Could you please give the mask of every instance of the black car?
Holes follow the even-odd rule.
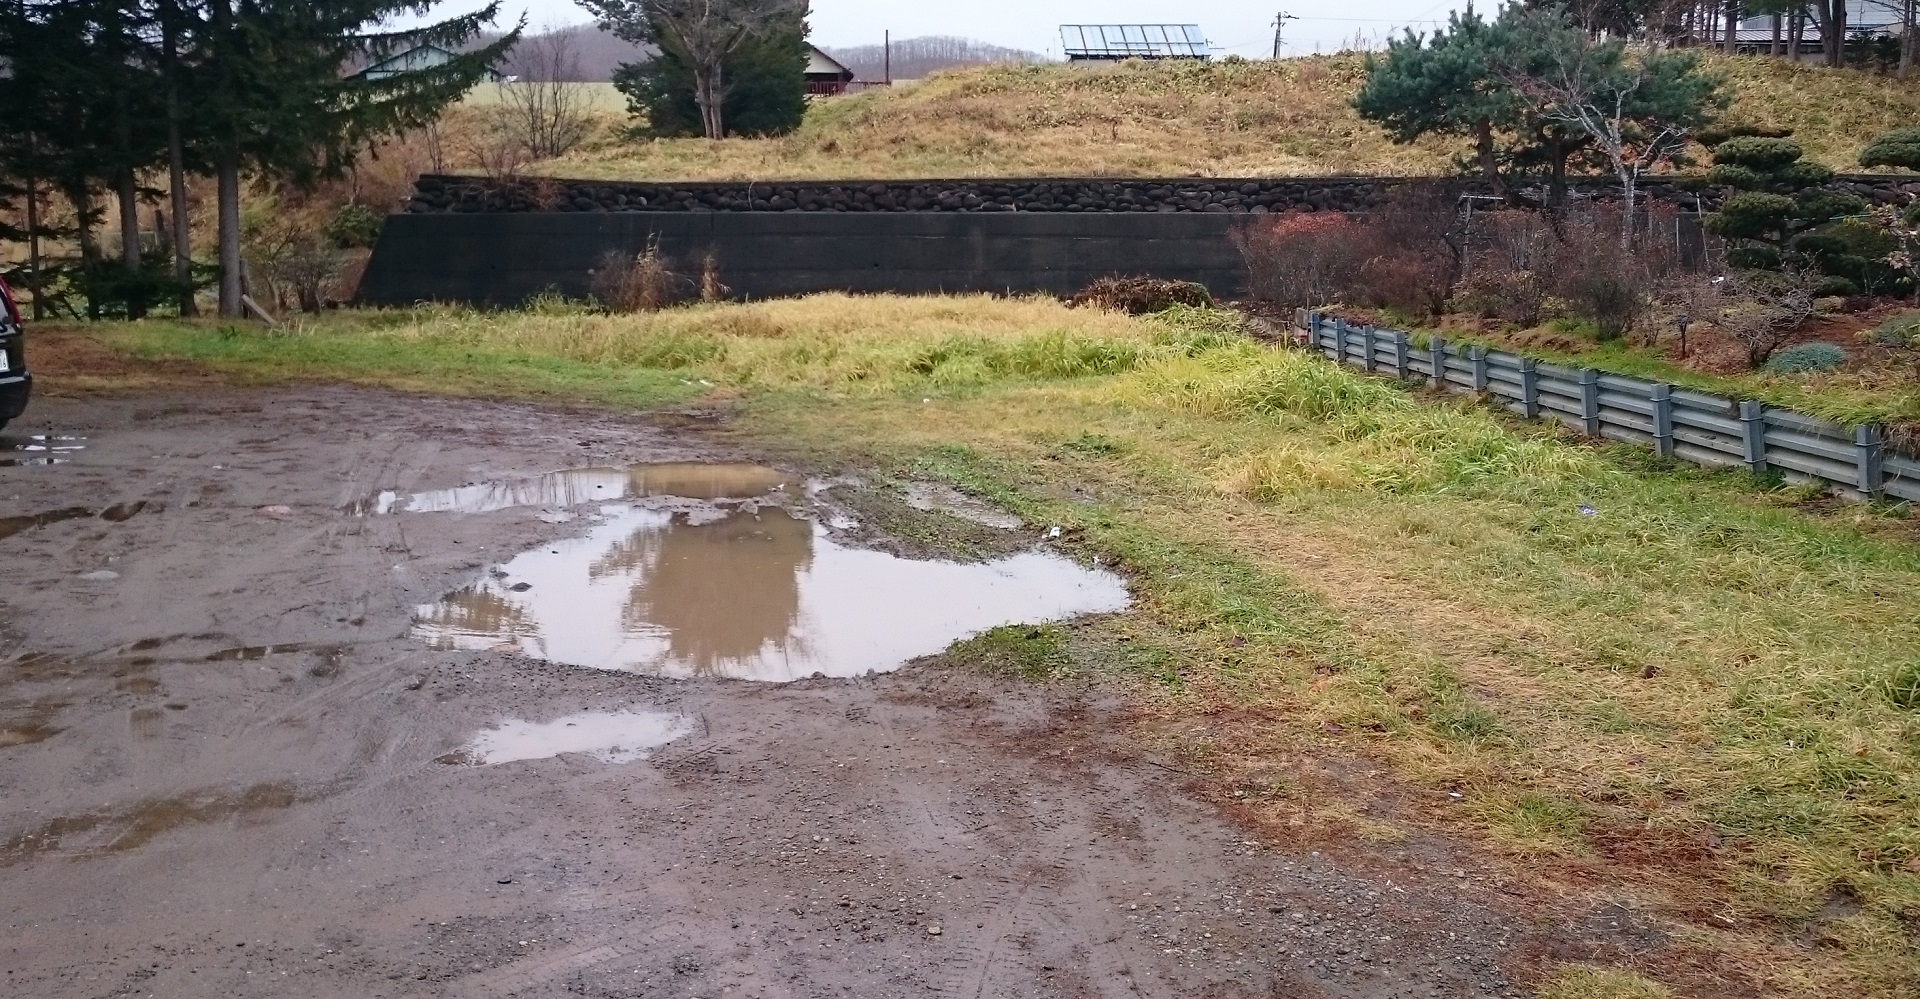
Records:
[[[29,400],[32,378],[25,363],[23,323],[15,298],[4,280],[0,280],[0,429],[23,413]]]

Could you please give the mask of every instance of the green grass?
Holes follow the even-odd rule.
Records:
[[[1635,448],[1592,446],[1463,402],[1429,403],[1318,358],[1253,343],[1226,314],[1186,310],[1141,320],[1031,300],[825,297],[614,318],[567,308],[489,316],[452,310],[340,315],[291,336],[152,322],[103,331],[105,341],[144,358],[200,361],[246,379],[321,379],[650,408],[696,397],[734,407],[729,441],[803,466],[939,479],[1004,506],[1130,574],[1140,600],[1134,612],[1088,629],[1005,629],[956,647],[952,657],[1037,677],[1087,668],[1131,682],[1143,737],[1163,746],[1216,789],[1254,789],[1246,813],[1289,834],[1391,838],[1424,828],[1470,837],[1511,862],[1516,891],[1559,900],[1596,892],[1635,901],[1676,939],[1635,971],[1573,968],[1541,973],[1550,996],[1687,994],[1691,975],[1732,976],[1773,995],[1906,996],[1920,981],[1920,713],[1915,649],[1920,647],[1920,550],[1909,522],[1874,508],[1809,513],[1804,491],[1771,490],[1742,474],[1669,468]],[[1380,772],[1357,787],[1318,762],[1329,756],[1368,759]]]

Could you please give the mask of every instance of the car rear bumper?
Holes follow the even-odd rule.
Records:
[[[4,422],[20,416],[26,409],[31,392],[32,376],[24,372],[19,374],[0,378],[0,422]]]

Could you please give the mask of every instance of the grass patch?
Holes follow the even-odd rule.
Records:
[[[882,469],[895,480],[937,479],[1062,533],[1061,542],[1115,563],[1136,582],[1137,608],[1088,636],[1004,628],[955,647],[954,656],[1025,675],[1051,675],[1081,661],[1134,682],[1146,731],[1219,787],[1273,789],[1247,799],[1248,814],[1280,826],[1308,822],[1370,837],[1421,825],[1480,837],[1490,851],[1511,857],[1520,883],[1571,897],[1599,889],[1641,900],[1699,955],[1771,995],[1906,996],[1920,976],[1920,719],[1913,649],[1920,647],[1920,552],[1906,523],[1870,510],[1807,511],[1802,495],[1764,490],[1745,476],[1672,469],[1632,449],[1595,447],[1464,404],[1428,404],[1323,359],[1251,342],[1226,315],[1191,310],[1138,319],[1028,300],[824,297],[608,318],[569,307],[497,316],[447,311],[338,315],[298,335],[273,337],[161,322],[114,328],[105,340],[148,357],[199,360],[251,378],[313,377],[600,401],[725,397],[735,401],[734,442],[810,467]],[[1571,968],[1551,985],[1567,996],[1662,994],[1619,972]],[[1375,762],[1381,773],[1358,786],[1329,783],[1310,763],[1329,751]],[[1852,901],[1842,918],[1824,916],[1837,893]]]

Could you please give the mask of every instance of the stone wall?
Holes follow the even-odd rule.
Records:
[[[1380,204],[1392,189],[1405,186],[1448,186],[1467,193],[1488,194],[1485,184],[1469,180],[1350,177],[1345,178],[960,180],[803,182],[649,183],[545,179],[497,181],[480,178],[430,175],[421,178],[407,210],[414,214],[529,212],[927,212],[1176,213],[1255,214],[1289,211],[1366,211]],[[1920,178],[1879,175],[1848,175],[1840,181],[1870,199],[1901,205],[1920,192]],[[1644,183],[1647,195],[1691,209],[1716,207],[1718,191],[1690,192],[1657,177]],[[1575,195],[1610,198],[1618,192],[1613,182],[1589,179],[1570,185]]]

